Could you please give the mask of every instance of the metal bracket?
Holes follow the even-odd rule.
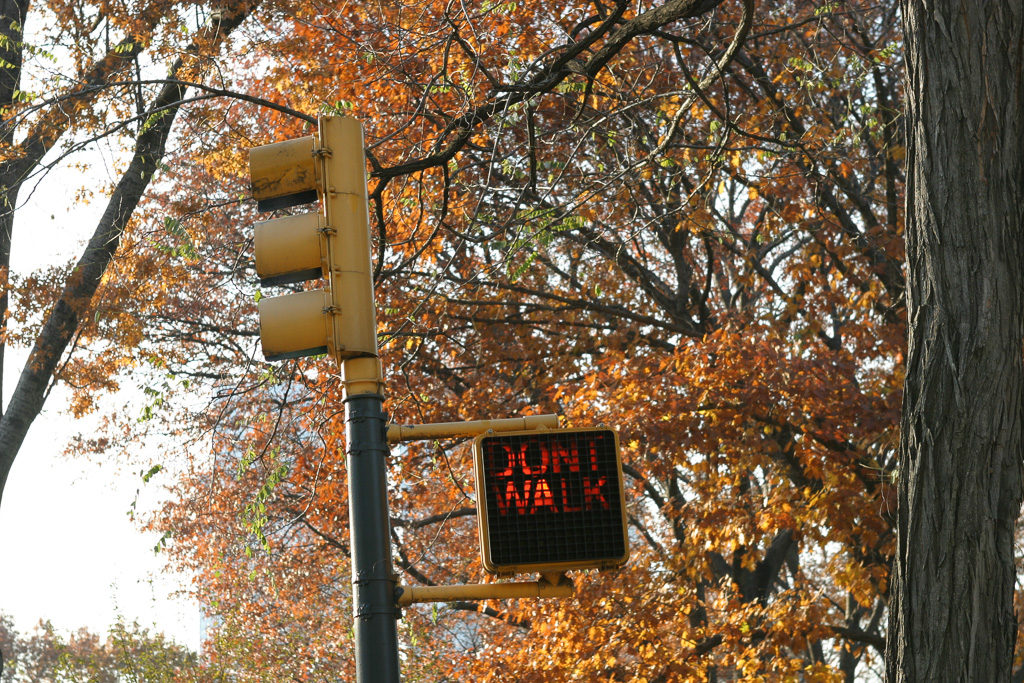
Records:
[[[389,424],[387,428],[387,438],[390,443],[405,441],[474,436],[492,431],[519,431],[533,429],[557,429],[559,424],[558,414],[545,414],[503,419],[470,421],[416,425]]]
[[[384,615],[396,618],[398,610],[397,606],[384,609],[379,609],[375,610],[371,609],[369,603],[364,602],[359,604],[358,609],[354,611],[354,617],[358,619],[369,619],[376,615]]]
[[[565,574],[546,574],[537,581],[516,583],[471,584],[444,586],[396,586],[396,601],[399,606],[406,606],[413,603],[434,602],[446,602],[462,600],[572,597],[574,593],[574,584]]]

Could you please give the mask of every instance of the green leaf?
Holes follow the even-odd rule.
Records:
[[[163,465],[157,464],[151,467],[148,471],[143,474],[142,478],[144,483],[148,483],[149,481],[154,475],[163,470]]]

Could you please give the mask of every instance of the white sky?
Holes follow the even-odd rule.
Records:
[[[157,535],[140,533],[127,516],[141,482],[138,472],[62,455],[71,436],[89,428],[89,422],[77,422],[63,411],[66,397],[58,386],[49,397],[41,415],[34,422],[7,481],[0,512],[0,611],[12,617],[20,633],[30,632],[40,619],[48,619],[63,633],[86,627],[103,637],[118,617],[162,632],[195,650],[199,641],[199,606],[181,597],[169,597],[182,586],[181,578],[166,575],[161,558],[153,553]],[[12,254],[14,271],[25,272],[38,265],[61,263],[78,254],[105,203],[99,197],[90,205],[73,205],[72,194],[83,181],[77,172],[58,170],[51,174],[17,214]],[[5,359],[4,401],[5,407],[28,352],[11,348]],[[140,492],[138,507],[142,511],[155,505],[159,488],[152,483]]]

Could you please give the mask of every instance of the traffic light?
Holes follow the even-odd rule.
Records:
[[[262,286],[278,286],[326,277],[329,288],[261,298],[258,304],[262,348],[267,361],[327,353],[337,360],[377,355],[363,137],[359,120],[349,117],[320,117],[317,134],[250,149],[251,189],[260,211],[283,209],[320,200],[319,210],[257,223],[254,236],[256,269]]]
[[[592,567],[606,568],[623,565],[628,557],[628,543],[618,435],[613,429],[566,429],[487,433],[475,438],[474,452],[479,530],[483,566],[488,572],[500,574],[529,571],[550,572]]]

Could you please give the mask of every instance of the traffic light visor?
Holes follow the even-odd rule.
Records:
[[[269,361],[307,356],[327,353],[332,345],[332,317],[330,311],[330,294],[322,289],[260,299],[258,306],[260,325],[260,337],[265,358]]]
[[[255,224],[254,251],[256,270],[262,286],[284,285],[326,276],[324,237],[320,227],[320,216],[316,213],[308,213],[271,220]]]
[[[313,136],[283,141],[250,149],[250,178],[252,193],[260,211],[269,211],[317,201],[320,184],[319,172],[314,153],[315,142]]]

